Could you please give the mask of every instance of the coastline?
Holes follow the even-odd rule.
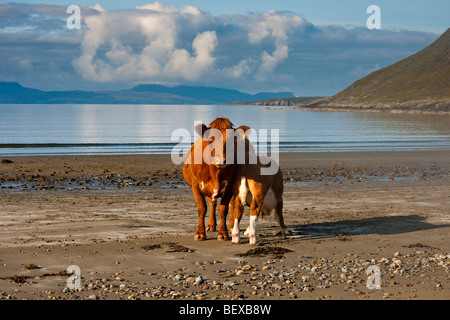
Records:
[[[267,107],[263,110],[297,110],[312,111],[335,112],[367,112],[372,113],[411,114],[438,115],[450,115],[449,107],[447,106],[440,109],[425,108],[411,109],[405,108],[400,105],[392,107],[392,104],[381,106],[379,104],[375,105],[364,105],[366,104],[350,105],[346,103],[341,105],[322,105],[318,104],[316,105],[310,104],[306,105],[286,104],[263,104]]]
[[[284,215],[291,236],[283,237],[276,235],[279,229],[273,217],[259,221],[260,249],[279,247],[292,250],[282,255],[268,254],[237,256],[255,248],[249,245],[245,236],[241,245],[216,240],[217,232],[208,232],[206,241],[198,242],[193,240],[197,220],[196,205],[190,189],[184,183],[180,166],[170,162],[170,155],[62,156],[35,156],[1,157],[13,163],[0,163],[0,205],[3,209],[0,218],[0,290],[2,299],[215,299],[222,300],[239,299],[276,300],[317,299],[450,299],[447,283],[450,264],[449,197],[450,150],[427,151],[392,151],[297,153],[280,153],[280,164],[285,178]],[[65,289],[66,275],[42,276],[46,273],[59,273],[72,264],[80,266],[83,286],[75,292]],[[381,267],[381,290],[369,290],[366,286],[366,267],[372,263]],[[28,264],[36,264],[40,269],[25,270]],[[248,209],[245,210],[242,226],[248,221]]]
[[[315,111],[338,112],[363,112],[400,114],[402,113],[409,114],[450,115],[450,104],[449,99],[428,99],[401,101],[378,101],[372,102],[354,101],[353,99],[333,100],[332,97],[323,97],[310,102],[292,102],[292,98],[278,99],[271,101],[256,101],[241,104],[244,105],[265,106],[264,110],[296,110]],[[228,103],[225,105],[241,105],[237,102],[235,103]]]

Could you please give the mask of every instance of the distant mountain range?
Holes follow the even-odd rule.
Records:
[[[432,113],[450,113],[450,29],[447,29],[439,38],[426,48],[388,67],[378,70],[355,82],[344,90],[333,96],[315,101],[306,105],[306,107],[315,110],[321,109],[338,110],[409,112]]]
[[[293,97],[292,92],[264,92],[253,95],[236,90],[208,87],[201,87],[179,86],[171,87],[160,85],[143,84],[127,90],[115,91],[84,91],[80,90],[70,91],[43,91],[24,87],[16,82],[0,82],[0,103],[19,104],[119,104],[220,104],[232,101],[251,101],[267,99]]]

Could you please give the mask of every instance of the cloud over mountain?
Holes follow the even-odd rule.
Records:
[[[35,88],[33,81],[46,90],[52,87],[71,88],[83,86],[131,85],[139,83],[182,84],[236,88],[248,91],[288,90],[300,95],[326,95],[334,93],[375,69],[384,67],[426,46],[438,37],[434,34],[408,31],[370,30],[363,28],[346,28],[335,26],[315,26],[297,13],[272,11],[237,15],[214,16],[193,6],[178,8],[155,2],[137,8],[107,11],[98,5],[94,7],[81,7],[82,30],[67,30],[66,25],[66,7],[50,5],[0,4],[0,81],[17,81]]]

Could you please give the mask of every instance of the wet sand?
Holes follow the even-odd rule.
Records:
[[[256,300],[281,299],[450,299],[450,178],[450,151],[406,151],[402,152],[290,153],[280,154],[280,163],[285,178],[284,217],[291,235],[282,237],[273,216],[258,223],[259,246],[251,246],[243,233],[249,218],[247,207],[241,226],[242,243],[238,245],[216,240],[217,232],[209,232],[207,241],[193,241],[197,220],[196,205],[190,189],[184,182],[180,165],[175,166],[167,155],[64,156],[3,157],[0,162],[0,299],[151,299],[228,300],[233,299]],[[71,265],[80,266],[81,278],[80,289],[68,290],[66,268]],[[371,265],[379,266],[381,289],[368,289],[366,269]]]

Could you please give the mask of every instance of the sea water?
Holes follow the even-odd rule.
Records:
[[[450,149],[450,115],[393,114],[389,113],[331,112],[293,110],[266,110],[260,106],[196,105],[98,105],[76,104],[0,104],[0,155],[126,154],[169,154],[176,146],[180,147],[180,140],[173,136],[175,129],[185,129],[189,131],[192,143],[197,137],[193,127],[200,122],[208,124],[217,117],[228,117],[235,126],[248,125],[259,138],[266,132],[266,140],[271,142],[271,132],[277,132],[279,152],[305,152],[360,151],[442,149]],[[186,142],[182,147],[186,151],[190,144]]]

